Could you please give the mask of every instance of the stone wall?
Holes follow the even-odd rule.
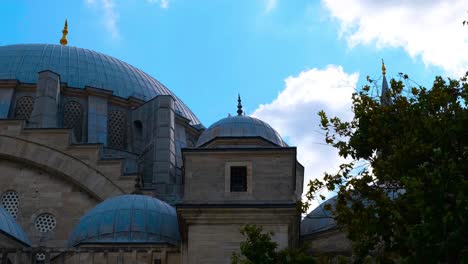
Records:
[[[295,148],[281,149],[259,150],[256,149],[244,150],[226,150],[222,151],[196,150],[184,152],[185,166],[185,170],[184,203],[191,203],[195,204],[202,203],[293,203],[297,200],[296,193],[296,182],[302,179],[295,180],[295,169],[296,161]],[[226,177],[229,172],[229,165],[244,164],[247,168],[248,179],[251,176],[251,182],[248,181],[247,192],[232,192],[226,187],[229,182],[229,177]]]
[[[3,159],[0,159],[0,194],[12,189],[19,194],[19,200],[17,220],[35,246],[61,247],[65,247],[67,242],[68,237],[74,227],[78,222],[79,218],[98,203],[96,199],[81,191],[75,186],[59,177],[34,166]],[[35,225],[35,221],[38,216],[45,213],[52,214],[56,220],[56,225],[53,230],[45,233],[39,232]]]
[[[346,237],[346,232],[342,231],[335,228],[322,232],[311,235],[304,236],[302,239],[304,244],[306,244],[309,252],[313,255],[329,255],[333,256],[340,255],[351,255],[352,249],[351,241]]]
[[[120,245],[91,245],[81,248],[52,248],[36,247],[20,249],[21,248],[0,248],[0,263],[4,263],[2,257],[4,257],[10,261],[5,263],[18,264],[31,263],[54,264],[79,264],[83,263],[102,264],[108,264],[112,263],[127,264],[180,264],[180,253],[178,249],[174,247],[166,245],[140,245],[122,244]],[[42,262],[35,262],[31,256],[36,256],[38,253],[42,255]]]
[[[95,246],[91,245],[84,248],[80,248],[80,252],[69,252],[65,260],[65,263],[82,263],[105,264],[113,263],[130,264],[180,264],[180,254],[178,249],[170,246],[162,245],[151,246],[147,245],[124,245],[107,246],[97,245]],[[55,263],[60,264],[61,262],[57,260],[50,263]]]
[[[182,234],[182,263],[230,263],[230,258],[233,252],[239,252],[240,248],[240,243],[246,239],[240,232],[241,227],[247,224],[252,224],[263,227],[266,232],[270,231],[275,232],[271,239],[278,243],[278,248],[280,249],[297,245],[299,216],[294,205],[282,208],[274,208],[266,206],[259,206],[255,209],[254,206],[240,208],[238,207],[188,207],[180,204],[177,209],[179,217],[179,224]]]
[[[182,240],[182,263],[229,263],[232,253],[239,250],[240,243],[245,240],[240,231],[241,227],[247,224],[252,224],[264,227],[265,231],[271,231],[275,233],[273,240],[277,242],[280,248],[297,245],[299,237],[299,220],[300,214],[295,205],[298,198],[296,188],[301,186],[297,181],[302,179],[303,167],[296,165],[296,148],[243,148],[211,148],[183,149],[183,156],[185,168],[183,202],[177,205],[177,210]],[[230,166],[245,166],[247,173],[247,190],[242,192],[231,192],[230,185]]]
[[[188,238],[188,247],[187,251],[188,261],[184,263],[201,263],[210,264],[229,263],[233,252],[240,252],[240,242],[247,240],[240,232],[241,225],[194,225],[189,229]],[[288,246],[288,225],[265,225],[263,230],[274,232],[273,240],[279,244],[279,248],[284,248]]]

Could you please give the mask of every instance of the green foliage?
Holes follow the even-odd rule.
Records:
[[[271,235],[274,235],[271,232],[263,233],[263,229],[254,225],[247,225],[240,229],[241,234],[247,237],[247,241],[241,242],[240,248],[241,252],[245,259],[243,259],[235,253],[233,253],[232,264],[238,263],[245,264],[264,264],[275,263],[277,256],[276,250],[277,246],[277,243],[271,240]]]
[[[408,76],[404,76],[403,80],[391,80],[391,89],[387,95],[393,103],[385,104],[370,95],[369,86],[352,95],[354,117],[351,122],[343,122],[338,117],[330,118],[322,111],[318,114],[321,118],[321,127],[326,133],[325,142],[338,149],[340,155],[350,161],[341,165],[339,172],[332,174],[325,174],[324,181],[309,182],[310,191],[306,194],[309,200],[314,197],[319,189],[325,186],[329,191],[338,191],[338,199],[334,214],[338,224],[346,228],[349,239],[353,241],[353,248],[356,262],[363,263],[369,255],[379,263],[392,263],[396,261],[404,263],[460,263],[468,260],[468,114],[467,105],[468,91],[467,75],[459,80],[436,78],[431,89],[420,87],[406,87]]]
[[[246,241],[241,242],[240,247],[241,254],[233,253],[231,257],[231,264],[287,264],[291,263],[300,264],[307,264],[315,263],[312,257],[308,256],[305,252],[305,248],[291,249],[285,249],[277,251],[278,244],[271,239],[273,232],[263,232],[263,228],[252,225],[246,225],[240,229],[240,233],[246,237]]]

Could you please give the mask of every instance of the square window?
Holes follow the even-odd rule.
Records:
[[[233,192],[246,192],[247,190],[247,167],[245,166],[233,166],[231,167],[230,168],[230,177],[231,175],[230,182],[230,191]]]

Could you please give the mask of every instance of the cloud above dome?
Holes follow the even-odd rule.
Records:
[[[114,0],[83,0],[87,6],[95,9],[102,13],[101,23],[103,24],[105,29],[110,35],[114,41],[119,40],[121,36],[120,30],[118,24],[120,17],[120,13],[116,7],[116,4]],[[152,4],[159,4],[160,8],[165,9],[169,8],[169,0],[146,0],[147,3]]]
[[[89,6],[97,9],[103,14],[101,22],[102,22],[107,32],[109,32],[112,39],[117,40],[120,38],[120,31],[118,27],[118,22],[120,15],[118,11],[116,10],[114,0],[85,0],[85,3]]]
[[[317,113],[323,109],[330,116],[337,116],[345,120],[351,120],[353,116],[351,109],[351,95],[355,90],[360,73],[346,73],[341,66],[330,65],[323,69],[314,68],[309,70],[303,71],[298,76],[290,76],[285,79],[285,87],[271,103],[260,105],[252,115],[265,121],[273,127],[287,140],[289,145],[297,146],[298,160],[305,166],[305,180],[304,185],[306,189],[310,179],[322,178],[324,172],[334,172],[344,160],[338,156],[338,152],[333,148],[325,144],[324,136],[319,127],[320,119]]]
[[[340,35],[346,39],[348,46],[352,48],[358,45],[374,45],[378,48],[402,48],[413,58],[420,56],[425,64],[439,66],[450,74],[461,75],[467,70],[468,58],[468,49],[467,28],[462,26],[462,21],[467,19],[466,14],[467,9],[466,1],[462,0],[439,1],[434,0],[430,1],[420,0],[414,1],[394,0],[390,1],[350,0],[343,4],[343,0],[322,0],[323,5],[330,13],[331,17],[337,20],[341,25]]]

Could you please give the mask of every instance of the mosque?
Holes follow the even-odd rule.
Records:
[[[66,45],[68,29],[66,23],[60,45],[44,44],[23,44],[0,46],[0,263],[141,263],[162,264],[171,263],[229,263],[232,252],[239,251],[239,243],[245,239],[238,230],[245,224],[257,224],[274,233],[273,239],[284,249],[312,240],[311,252],[350,254],[350,243],[321,205],[302,221],[296,206],[302,195],[304,168],[297,160],[297,148],[288,146],[271,126],[261,120],[244,115],[240,96],[237,101],[237,114],[223,118],[206,128],[195,115],[174,93],[153,77],[121,60],[94,51]]]

